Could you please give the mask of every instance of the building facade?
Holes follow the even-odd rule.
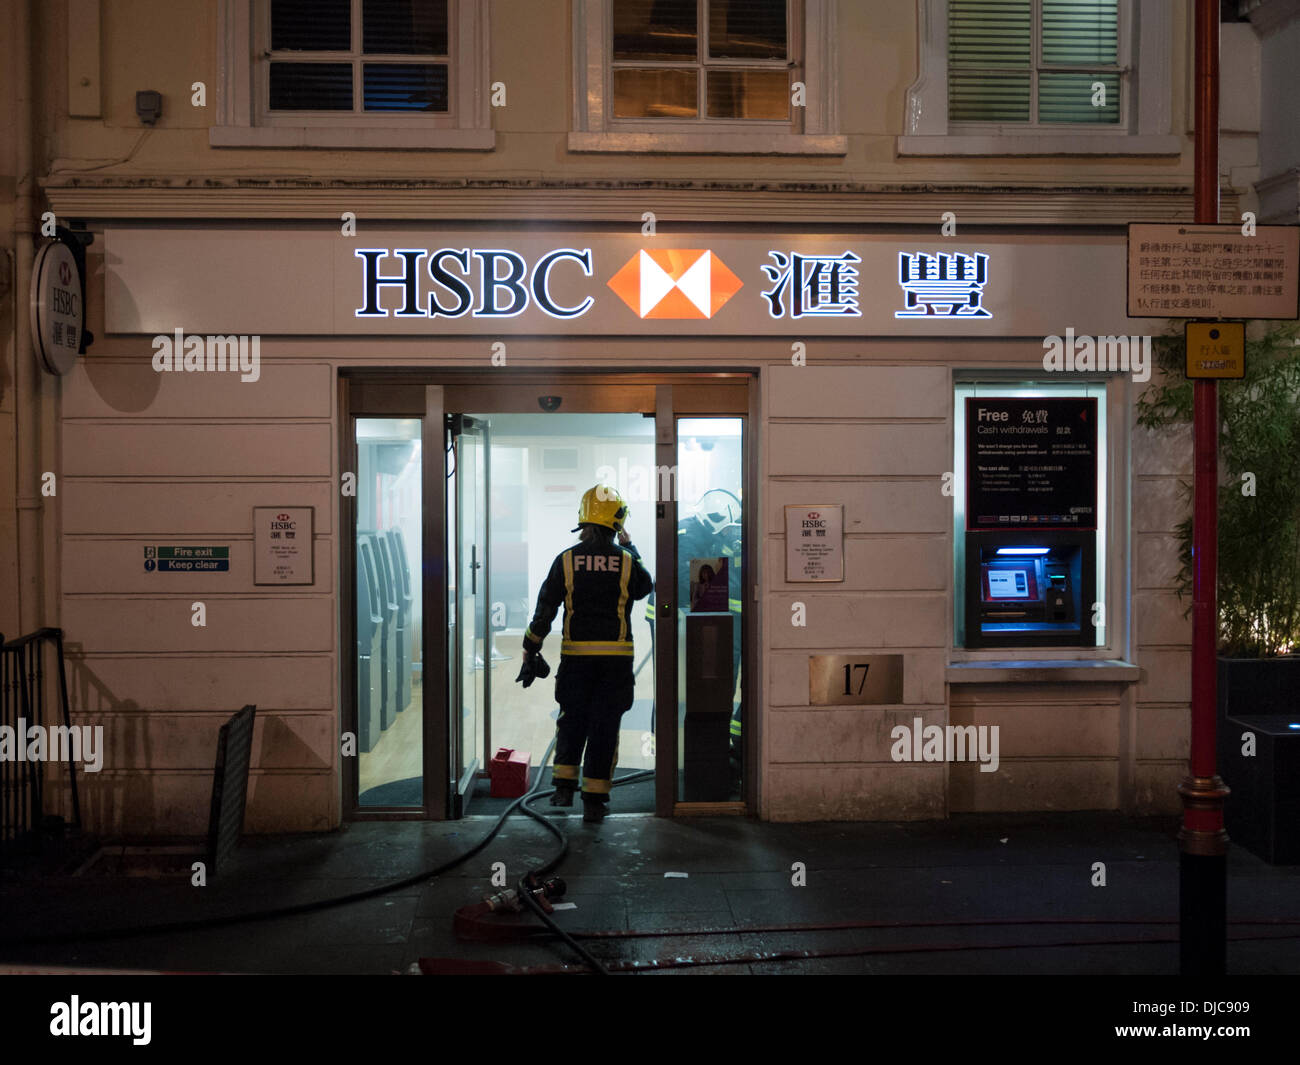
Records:
[[[1153,374],[1140,339],[1164,331],[1163,317],[1127,317],[1128,224],[1192,219],[1191,8],[1177,0],[1086,4],[858,3],[847,0],[369,4],[224,0],[7,2],[6,147],[9,304],[4,535],[4,633],[57,624],[66,633],[76,721],[105,727],[105,766],[82,780],[87,827],[131,836],[196,835],[206,826],[216,729],[244,703],[258,706],[247,822],[250,831],[327,831],[349,817],[446,817],[473,810],[472,788],[494,751],[549,729],[545,698],[521,709],[510,665],[521,623],[582,489],[612,480],[633,503],[629,529],[654,567],[657,601],[634,635],[647,714],[623,735],[655,778],[658,814],[741,812],[767,820],[926,819],[967,811],[1104,809],[1174,812],[1189,738],[1190,623],[1174,590],[1191,436],[1147,433],[1135,424],[1135,401]],[[1269,39],[1247,21],[1223,23],[1222,221],[1279,201],[1296,159],[1260,159],[1261,90],[1290,75],[1259,70]],[[42,370],[22,317],[43,214],[92,239],[85,252],[89,347],[63,377]],[[1005,451],[1052,501],[1031,515],[1023,493],[992,509],[981,418],[1053,428],[1076,417],[1074,459],[1034,475],[1029,451]],[[1049,362],[1066,333],[1110,342],[1110,361]],[[711,559],[729,563],[728,602],[690,609]],[[1038,551],[1019,571],[989,553],[1001,545]],[[821,548],[798,541],[805,521],[830,534]],[[413,799],[373,789],[419,777]],[[692,519],[716,539],[686,547]],[[1294,196],[1265,219],[1295,221]]]

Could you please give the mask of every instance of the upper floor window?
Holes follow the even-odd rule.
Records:
[[[1115,126],[1122,125],[1121,95],[1125,74],[1119,0],[948,0],[948,115],[950,123],[1097,124]]]
[[[919,73],[908,91],[903,135],[898,140],[899,155],[988,155],[1179,154],[1186,144],[1172,129],[1172,0],[918,0]]]
[[[789,4],[784,0],[612,0],[612,117],[616,119],[669,118],[673,119],[790,121],[791,104]]]
[[[574,0],[575,113],[569,148],[578,151],[801,153],[844,154],[846,139],[835,134],[834,0]]]
[[[267,115],[287,112],[447,114],[449,110],[449,66],[448,0],[270,0],[264,32],[267,45],[264,99]]]
[[[209,135],[214,146],[487,149],[495,145],[488,107],[486,5],[472,0],[218,0],[220,78],[216,122]]]

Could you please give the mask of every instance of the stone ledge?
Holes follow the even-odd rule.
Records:
[[[1001,660],[949,663],[946,669],[946,681],[951,684],[1061,683],[1078,682],[1136,683],[1141,677],[1141,667],[1128,662],[1108,659],[1104,660]]]

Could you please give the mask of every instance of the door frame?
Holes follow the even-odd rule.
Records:
[[[536,413],[548,386],[583,413],[643,413],[655,417],[655,464],[670,467],[677,465],[676,419],[683,417],[731,416],[743,419],[744,489],[749,501],[742,511],[743,565],[750,596],[743,614],[741,675],[744,729],[744,790],[742,802],[685,804],[676,800],[678,756],[677,611],[675,602],[656,616],[656,692],[673,692],[671,699],[656,699],[655,816],[747,813],[759,810],[759,671],[752,664],[759,646],[758,596],[760,547],[757,543],[760,499],[755,435],[759,409],[758,368],[669,372],[548,368],[544,370],[501,371],[501,380],[487,385],[481,372],[434,368],[371,369],[339,368],[339,472],[356,471],[355,419],[373,417],[421,418],[422,560],[425,573],[445,573],[455,546],[446,542],[447,518],[445,419],[446,413]],[[421,576],[423,678],[422,683],[424,803],[421,807],[385,808],[358,806],[359,757],[342,759],[341,806],[344,820],[447,820],[454,814],[453,731],[450,724],[447,584]],[[339,564],[340,731],[356,730],[355,496],[340,495]],[[655,503],[656,588],[664,574],[676,586],[677,499]]]

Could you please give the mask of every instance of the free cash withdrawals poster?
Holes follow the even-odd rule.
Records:
[[[966,399],[966,527],[968,531],[1019,529],[1096,529],[1097,516],[1097,402],[1095,397],[1014,398],[972,397]]]

